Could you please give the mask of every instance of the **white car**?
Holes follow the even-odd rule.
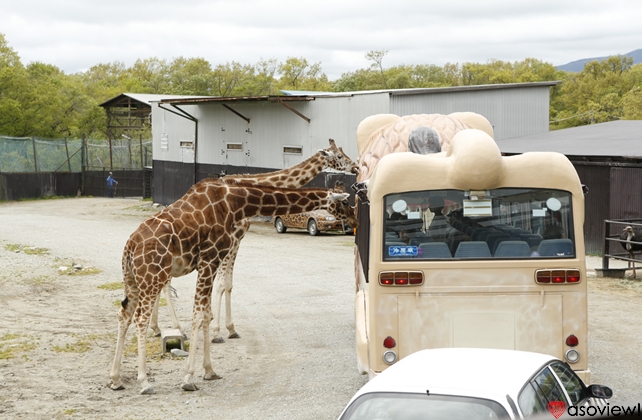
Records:
[[[511,350],[460,348],[445,348],[419,351],[406,357],[390,367],[364,385],[352,398],[338,419],[343,420],[398,420],[433,419],[521,419],[544,413],[552,419],[565,413],[569,415],[585,413],[588,406],[605,407],[607,399],[612,396],[612,389],[601,385],[586,386],[566,363],[552,356],[536,353]]]

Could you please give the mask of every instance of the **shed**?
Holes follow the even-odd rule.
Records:
[[[354,160],[358,158],[355,134],[358,125],[364,118],[376,114],[395,114],[399,116],[428,113],[476,112],[486,117],[492,123],[497,139],[522,136],[548,131],[550,88],[560,82],[545,82],[410,89],[393,89],[352,92],[315,92],[285,91],[279,96],[239,97],[163,98],[152,107],[152,123],[154,166],[154,200],[166,205],[181,197],[192,184],[204,178],[220,174],[257,173],[287,168],[306,159],[319,149],[327,147],[330,137]]]
[[[642,219],[642,120],[620,120],[610,122],[583,126],[512,138],[499,139],[497,142],[503,154],[508,155],[520,154],[533,151],[553,151],[566,155],[575,167],[582,183],[588,187],[589,191],[585,198],[585,218],[584,231],[586,252],[590,254],[601,254],[604,241],[604,220],[623,219]],[[609,235],[622,233],[614,231],[605,232]],[[621,249],[612,251],[621,253]]]

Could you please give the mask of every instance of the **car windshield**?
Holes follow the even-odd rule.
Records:
[[[506,410],[498,403],[494,401],[478,398],[457,396],[407,393],[368,393],[359,397],[350,405],[341,418],[341,420],[414,420],[427,419],[470,420],[481,419],[486,420],[510,418]]]
[[[503,188],[483,191],[447,190],[429,190],[390,194],[385,197],[384,226],[385,232],[383,260],[406,259],[441,260],[450,258],[471,259],[569,258],[575,255],[572,213],[572,194],[566,191],[547,189],[519,188]]]

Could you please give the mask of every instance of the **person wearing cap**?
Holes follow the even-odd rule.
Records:
[[[114,195],[115,189],[118,184],[118,183],[113,177],[113,173],[109,171],[109,175],[107,179],[106,178],[108,190],[108,197],[110,198],[114,198]]]

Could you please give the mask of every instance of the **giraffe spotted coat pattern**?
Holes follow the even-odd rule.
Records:
[[[124,388],[120,373],[127,330],[133,321],[136,327],[138,338],[138,377],[143,395],[155,392],[148,382],[146,367],[146,334],[155,302],[162,289],[169,283],[171,278],[184,275],[194,270],[198,272],[190,339],[191,346],[187,362],[187,369],[182,388],[189,391],[197,389],[194,379],[195,355],[198,349],[198,333],[202,330],[204,341],[203,357],[204,379],[209,380],[220,378],[213,370],[210,355],[209,324],[212,318],[211,307],[211,293],[217,267],[230,250],[235,223],[256,215],[271,216],[324,208],[336,216],[348,219],[350,223],[358,223],[347,199],[349,194],[338,194],[331,190],[311,188],[301,189],[285,189],[245,184],[231,185],[212,180],[205,180],[194,185],[181,199],[144,221],[129,238],[123,251],[122,266],[125,296],[118,314],[118,335],[115,355],[110,375],[112,380],[111,389],[118,390]]]

